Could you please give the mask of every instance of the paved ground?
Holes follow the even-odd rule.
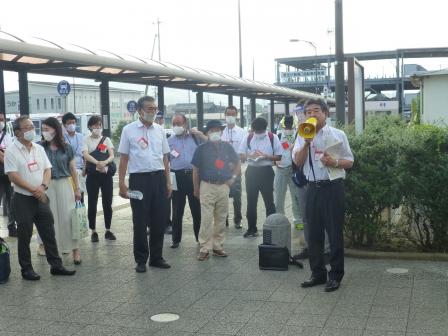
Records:
[[[271,335],[390,336],[448,335],[448,264],[440,262],[418,262],[387,260],[370,260],[346,259],[346,275],[339,291],[325,294],[323,288],[301,289],[298,284],[309,277],[309,268],[306,263],[304,271],[292,268],[287,272],[262,271],[258,269],[257,245],[261,240],[246,240],[241,237],[241,231],[230,227],[227,233],[226,249],[231,255],[227,258],[211,258],[203,263],[196,260],[197,248],[192,231],[191,219],[188,211],[181,248],[174,250],[169,248],[170,236],[166,236],[164,256],[173,267],[169,270],[150,269],[144,274],[135,274],[131,240],[132,235],[131,212],[128,208],[114,212],[113,229],[119,239],[115,242],[105,242],[101,233],[99,244],[93,244],[87,239],[81,242],[83,262],[74,277],[64,278],[51,276],[45,258],[36,256],[33,245],[33,260],[35,269],[43,278],[38,282],[28,282],[21,279],[17,261],[15,240],[11,241],[13,270],[9,284],[0,285],[0,336],[25,335],[147,335],[167,336],[208,335],[212,336],[233,335]],[[157,323],[150,320],[151,315],[164,312],[178,313],[181,317],[177,322]],[[402,274],[388,273],[388,268],[405,268],[409,272]],[[299,243],[295,238],[294,247]],[[260,217],[263,212],[260,205]]]

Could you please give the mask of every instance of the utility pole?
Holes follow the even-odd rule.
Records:
[[[238,22],[239,42],[239,77],[241,78],[243,77],[242,62],[242,48],[241,27],[241,21],[240,4],[240,0],[238,0]],[[244,106],[243,97],[244,96],[240,95],[240,126],[244,128]]]
[[[158,47],[159,61],[161,61],[161,49],[160,42],[161,44],[160,40],[161,42],[160,35],[160,23],[161,23],[158,17],[157,19],[157,31],[158,43]]]
[[[336,109],[336,122],[345,125],[345,90],[344,67],[344,60],[343,37],[343,0],[335,0],[335,46],[336,56],[335,73]]]

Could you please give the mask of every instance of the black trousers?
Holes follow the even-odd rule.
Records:
[[[248,166],[245,173],[247,200],[247,212],[246,216],[248,221],[248,231],[253,232],[257,232],[257,209],[259,191],[262,195],[266,211],[266,217],[276,212],[274,203],[273,192],[274,172],[272,166],[266,166],[260,167]]]
[[[89,228],[94,231],[96,228],[97,202],[98,203],[99,191],[101,188],[102,202],[103,212],[104,216],[105,228],[110,230],[112,218],[112,210],[113,188],[113,177],[107,174],[99,173],[88,173],[86,180],[86,187],[88,195],[88,212]]]
[[[143,200],[130,199],[132,209],[134,234],[133,238],[134,246],[134,256],[136,264],[145,264],[149,257],[151,262],[159,261],[162,257],[163,242],[166,219],[166,208],[168,204],[166,183],[166,179],[163,171],[151,173],[138,173],[130,174],[129,181],[129,190],[140,190],[143,194]],[[147,230],[148,226],[150,229],[150,234],[148,239]]]
[[[242,191],[241,180],[241,176],[238,176],[230,187],[230,190],[229,197],[233,199],[234,216],[233,221],[234,219],[234,223],[240,222],[242,220],[241,205],[241,197]]]
[[[55,235],[53,215],[50,209],[49,204],[45,204],[40,202],[32,196],[27,196],[15,192],[12,201],[12,206],[16,215],[18,239],[18,253],[19,263],[23,271],[32,269],[31,254],[29,245],[32,235],[34,223],[43,242],[48,263],[55,268],[62,266],[62,262],[59,256]]]
[[[331,269],[328,275],[329,280],[341,281],[344,275],[344,246],[343,229],[345,205],[345,197],[343,180],[336,180],[322,185],[317,185],[313,183],[309,183],[306,204],[306,216],[309,233],[308,243],[310,267],[312,271],[312,276],[319,278],[327,277],[327,270],[326,269],[324,259],[324,251],[325,231],[327,231],[330,247],[330,263]]]
[[[193,186],[192,171],[180,170],[175,172],[178,191],[173,191],[172,199],[173,209],[173,220],[172,239],[173,243],[180,243],[182,236],[182,223],[186,200],[187,197],[193,220],[193,228],[196,240],[198,240],[198,236],[201,222],[201,215],[200,200],[193,195]]]
[[[2,200],[3,204],[3,214],[8,216],[8,227],[13,226],[15,225],[15,221],[12,209],[12,201],[13,189],[11,185],[10,181],[7,175],[0,175],[0,199]]]

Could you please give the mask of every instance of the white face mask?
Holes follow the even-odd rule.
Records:
[[[226,122],[229,124],[234,125],[236,122],[236,117],[234,116],[226,116]]]
[[[70,125],[66,125],[66,130],[71,133],[75,132],[76,130],[76,125],[74,124],[68,124]]]
[[[180,126],[174,126],[173,129],[174,134],[178,136],[182,135],[184,133],[185,129],[184,127]]]
[[[45,140],[49,142],[52,141],[55,136],[55,134],[56,133],[52,132],[44,131],[46,132],[42,132],[42,135]]]
[[[0,131],[4,129],[5,125],[5,123],[4,122],[0,122]]]
[[[293,135],[294,134],[294,130],[284,130],[284,134],[288,136]]]
[[[100,136],[102,133],[102,128],[95,128],[91,130],[92,134],[95,136]]]
[[[221,137],[221,132],[211,132],[213,133],[209,133],[209,140],[213,142],[215,142],[220,141]]]
[[[255,138],[260,139],[260,140],[264,138],[266,136],[266,132],[259,134],[256,133],[254,134]]]
[[[35,130],[34,129],[26,132],[24,132],[24,139],[28,141],[34,141],[36,134]]]
[[[142,118],[144,121],[152,123],[152,121],[153,123],[155,119],[155,115],[154,113],[150,113],[144,112]]]

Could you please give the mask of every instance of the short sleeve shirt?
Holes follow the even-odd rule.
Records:
[[[82,153],[84,149],[84,137],[82,134],[75,132],[74,136],[70,136],[67,132],[64,132],[64,138],[66,142],[66,143],[70,145],[73,151],[75,159],[76,167],[78,169],[82,169],[84,164],[83,155]]]
[[[200,180],[205,181],[221,182],[222,183],[232,178],[233,174],[233,169],[239,162],[239,158],[231,145],[222,141],[215,143],[208,141],[197,148],[193,156],[192,165],[198,168]]]
[[[326,145],[331,139],[331,142],[342,142],[342,151],[340,157],[335,159],[342,159],[354,162],[354,158],[348,142],[347,136],[343,131],[330,126],[326,125],[317,133],[310,146],[311,156],[315,179],[314,178],[309,161],[309,155],[308,155],[303,168],[303,172],[309,181],[320,180],[328,180],[329,178],[328,168],[324,166],[320,160],[327,146]],[[303,147],[305,142],[302,137],[297,137],[295,145],[292,154],[292,158]],[[344,178],[345,176],[345,170],[344,172]]]
[[[5,152],[5,173],[14,172],[18,173],[20,177],[27,181],[31,185],[36,187],[41,185],[43,181],[44,170],[52,167],[43,147],[39,144],[33,143],[30,151],[21,143],[17,140],[15,140],[12,145],[7,148]],[[32,196],[32,193],[18,186],[14,185],[14,191],[24,195]]]
[[[248,155],[254,154],[257,150],[265,154],[272,155],[282,155],[283,149],[277,135],[272,134],[272,144],[267,131],[263,137],[259,137],[254,133],[248,147],[248,138],[251,134],[246,135],[240,145],[238,153]],[[257,161],[248,160],[248,166],[271,166],[273,161],[266,159],[261,159]]]
[[[170,162],[170,166],[172,170],[191,170],[192,168],[191,160],[192,160],[194,153],[200,143],[198,138],[196,141],[191,133],[186,135],[182,135],[180,136],[174,135],[168,138],[168,142],[170,150],[169,158]]]
[[[56,150],[52,150],[49,146],[43,146],[49,160],[52,166],[52,179],[57,179],[69,177],[71,175],[70,168],[70,162],[74,159],[74,155],[72,147],[66,143],[64,152],[60,147]]]
[[[122,154],[126,154],[129,158],[128,163],[128,169],[129,173],[136,173],[151,172],[160,170],[164,170],[163,156],[169,153],[170,151],[164,128],[154,122],[150,127],[146,127],[139,119],[123,127],[118,152]]]
[[[86,153],[90,153],[94,151],[98,146],[102,138],[102,136],[95,138],[91,136],[86,136],[83,143],[83,153],[88,152]],[[113,142],[109,139],[111,138],[106,137],[103,143],[107,148],[108,149],[114,149]]]
[[[225,129],[224,128],[221,138],[221,140],[230,144],[234,149],[237,153],[241,144],[241,143],[247,134],[247,132],[239,126],[235,125],[233,128],[229,128],[227,125]]]

